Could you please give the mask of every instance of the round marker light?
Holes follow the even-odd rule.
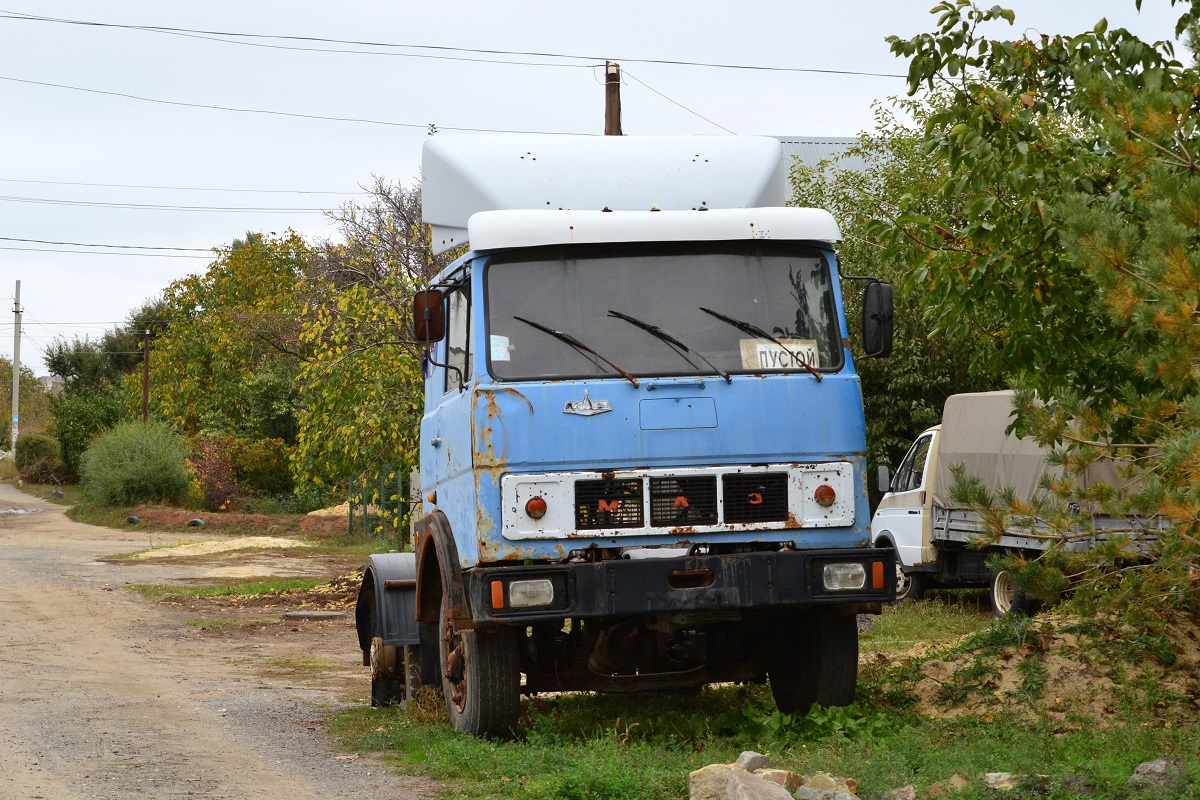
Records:
[[[547,510],[547,503],[540,495],[529,499],[525,505],[525,511],[528,516],[534,519],[541,519],[545,514]]]
[[[828,484],[821,484],[814,490],[814,499],[817,504],[824,508],[828,508],[832,506],[836,500],[836,492],[833,487]]]

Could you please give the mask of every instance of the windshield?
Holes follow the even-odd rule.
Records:
[[[487,272],[488,360],[491,374],[501,380],[585,377],[594,375],[675,376],[774,372],[837,371],[843,359],[828,264],[818,251],[793,245],[749,242],[717,242],[704,244],[586,247],[530,250],[493,261]]]

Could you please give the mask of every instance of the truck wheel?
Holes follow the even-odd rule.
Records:
[[[448,614],[448,609],[443,602],[439,623],[439,642],[443,691],[450,721],[455,729],[480,737],[510,737],[519,719],[520,687],[520,674],[518,630],[504,627],[489,631],[467,630],[455,631]]]
[[[371,703],[374,708],[398,703],[403,704],[412,699],[421,685],[420,660],[420,648],[416,646],[384,646],[382,637],[373,637],[371,645],[370,655],[371,677]]]
[[[897,561],[896,572],[896,593],[895,602],[899,603],[907,601],[919,600],[923,597],[926,590],[926,579],[924,574],[919,572],[905,573]]]
[[[393,646],[384,646],[382,637],[377,636],[372,639],[370,651],[371,683],[371,706],[376,707],[386,706],[402,701],[404,697],[403,669],[401,648]]]
[[[836,609],[824,608],[810,611],[779,632],[780,638],[768,663],[768,676],[773,696],[780,712],[805,715],[814,703],[827,707],[848,705],[853,702],[857,677],[858,653],[858,636],[855,616],[841,616]]]
[[[1025,595],[1016,584],[1009,573],[1005,571],[992,572],[991,579],[990,594],[991,606],[996,617],[1002,618],[1011,613],[1020,613],[1028,615],[1033,615],[1041,608],[1041,603]]]

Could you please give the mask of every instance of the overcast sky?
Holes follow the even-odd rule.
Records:
[[[376,175],[412,184],[418,177],[420,149],[431,123],[445,136],[456,128],[600,134],[603,128],[603,59],[615,59],[624,66],[623,125],[625,134],[739,134],[852,136],[870,128],[873,102],[904,93],[905,64],[889,55],[886,35],[910,36],[933,28],[932,0],[769,0],[610,0],[586,5],[565,0],[316,2],[312,0],[0,0],[0,299],[0,355],[13,356],[13,284],[20,279],[24,317],[22,361],[43,375],[42,350],[57,337],[97,336],[176,279],[205,269],[209,259],[201,251],[112,248],[207,248],[226,245],[249,230],[283,232],[289,227],[312,239],[336,236],[321,212],[351,199]],[[1005,32],[1076,33],[1105,17],[1151,41],[1172,37],[1175,17],[1167,0],[1146,0],[1139,15],[1132,0],[1009,0],[1018,24]],[[775,68],[755,70],[652,63],[678,61]],[[278,38],[287,36],[369,42],[365,45]],[[438,48],[540,53],[526,56]],[[830,70],[884,75],[848,75],[796,70]],[[211,33],[147,31],[146,26]]]

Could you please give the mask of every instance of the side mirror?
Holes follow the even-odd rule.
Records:
[[[440,341],[445,337],[445,303],[443,293],[435,288],[415,293],[413,299],[413,322],[414,338],[421,343],[430,343]]]
[[[891,490],[891,479],[889,467],[886,465],[878,465],[876,478],[877,480],[877,487],[880,492],[885,494]]]
[[[865,287],[863,295],[863,311],[862,324],[864,353],[865,357],[887,357],[891,355],[894,323],[893,287],[888,283],[872,281]]]

